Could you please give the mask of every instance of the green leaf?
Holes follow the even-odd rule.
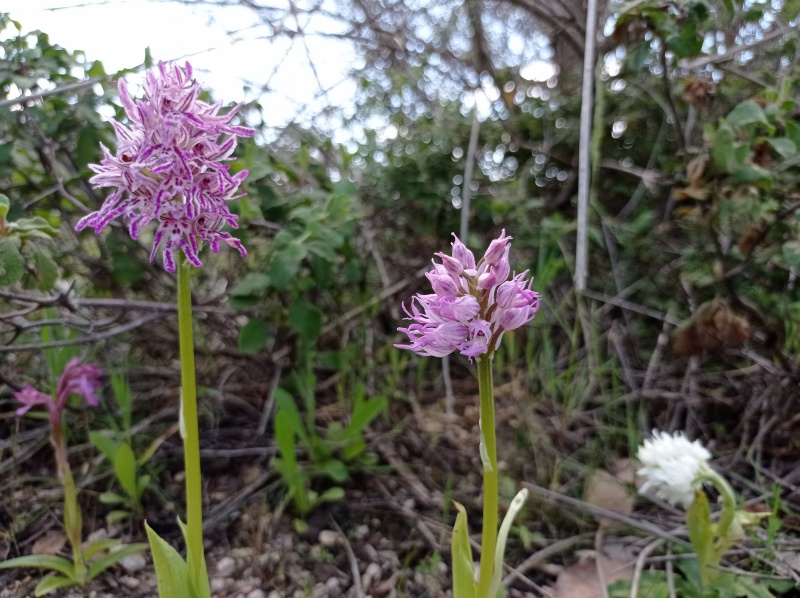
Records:
[[[193,554],[192,548],[189,542],[188,532],[188,527],[179,517],[178,523],[187,546],[187,564],[190,577],[194,574],[191,573],[196,570],[196,577],[192,580],[198,598],[211,598],[210,588],[206,564],[202,554],[198,555]],[[195,562],[199,558],[200,559],[199,568]]]
[[[800,14],[800,0],[784,0],[783,5],[781,11],[781,15],[785,21],[789,22],[795,20]]]
[[[111,384],[115,400],[120,410],[122,416],[123,430],[127,433],[130,431],[132,415],[132,399],[130,387],[125,375],[115,371],[111,376]]]
[[[376,397],[370,400],[357,402],[354,408],[352,417],[348,429],[363,431],[374,419],[387,410],[388,406],[387,400],[383,397]]]
[[[128,502],[128,499],[112,491],[107,491],[99,494],[99,499],[102,504],[112,505],[121,504]]]
[[[231,290],[231,295],[235,297],[240,296],[246,296],[263,291],[269,288],[270,284],[270,280],[267,275],[259,273],[251,273],[246,276],[238,285]]]
[[[57,265],[49,251],[37,245],[33,244],[30,248],[36,272],[37,288],[42,291],[47,291],[53,288],[58,276],[58,272]]]
[[[523,506],[527,499],[528,495],[528,489],[522,489],[516,495],[512,501],[506,514],[503,520],[498,534],[495,554],[493,576],[489,596],[497,596],[501,588],[501,583],[503,571],[504,554],[509,532],[514,519]]]
[[[74,580],[75,571],[72,562],[62,557],[47,555],[30,555],[16,558],[0,562],[0,569],[21,568],[28,567],[32,568],[49,569],[56,571]]]
[[[292,395],[282,388],[277,388],[274,395],[276,403],[278,407],[278,413],[282,412],[286,413],[287,418],[285,422],[290,431],[300,437],[303,442],[310,445],[310,438],[303,424],[303,421],[296,403]],[[275,428],[277,435],[278,427],[276,422]]]
[[[105,77],[106,73],[103,63],[99,60],[95,60],[90,68],[85,72],[88,76],[93,78],[100,77]]]
[[[89,438],[91,443],[113,464],[115,459],[115,456],[119,446],[119,443],[102,432],[96,430],[89,433]]]
[[[253,354],[263,350],[267,343],[268,337],[268,327],[266,322],[262,319],[251,319],[244,325],[240,331],[238,339],[238,345],[241,352],[249,354]]]
[[[290,327],[305,341],[309,342],[317,338],[321,331],[323,318],[322,312],[304,298],[299,298],[292,302],[289,312],[288,319]]]
[[[787,138],[791,140],[794,144],[796,148],[800,148],[800,124],[793,121],[786,121],[785,126],[785,134]]]
[[[639,73],[642,69],[651,53],[650,42],[648,41],[644,41],[639,43],[631,49],[629,48],[626,56],[626,60],[629,70],[634,73]]]
[[[107,524],[112,525],[116,523],[130,519],[133,517],[133,513],[131,511],[121,510],[112,510],[106,514],[105,521],[106,519]]]
[[[11,223],[12,228],[20,233],[21,236],[48,239],[59,236],[60,232],[57,228],[53,227],[46,219],[41,216],[34,216],[29,218],[21,218]]]
[[[42,579],[36,587],[34,591],[34,596],[37,597],[44,596],[57,590],[78,585],[75,580],[57,575],[49,575]]]
[[[668,38],[666,42],[669,47],[675,54],[677,58],[683,58],[692,57],[697,55],[702,51],[703,40],[702,36],[698,34],[697,25],[689,19],[681,29],[678,35],[674,35]]]
[[[127,556],[138,553],[143,552],[147,549],[148,545],[144,543],[128,544],[112,552],[107,553],[90,565],[88,572],[89,579],[92,579]],[[159,589],[161,588],[159,583]]]
[[[137,487],[137,493],[138,497],[141,497],[149,485],[152,477],[148,474],[144,474],[138,478]]]
[[[732,171],[732,181],[740,183],[769,183],[772,179],[772,175],[771,171],[751,163],[746,163]]]
[[[137,470],[135,454],[128,443],[120,443],[114,459],[114,466],[117,477],[126,493],[131,497],[135,499],[137,496],[137,480],[136,476]]]
[[[10,207],[10,201],[8,197],[4,194],[0,194],[0,219],[5,219],[9,211]]]
[[[800,269],[800,242],[796,241],[787,241],[782,247],[782,254],[785,261],[790,267]]]
[[[338,459],[331,459],[324,462],[319,466],[318,471],[323,474],[328,476],[334,481],[338,483],[346,481],[349,477],[349,471],[345,463]]]
[[[757,579],[751,580],[741,576],[737,576],[734,585],[734,590],[737,596],[743,596],[747,598],[773,598],[773,595],[765,586],[761,585]]]
[[[794,141],[784,137],[768,137],[766,140],[780,156],[786,159],[794,157],[797,153],[797,148]]]
[[[702,490],[696,490],[695,499],[687,510],[687,526],[690,540],[695,549],[701,578],[704,584],[712,578],[717,572],[708,566],[717,564],[713,545],[714,533],[713,526],[710,519],[710,514],[707,496]]]
[[[96,554],[103,551],[106,551],[121,544],[121,540],[117,539],[108,539],[92,542],[84,551],[84,558],[88,561]]]
[[[24,259],[20,252],[20,240],[14,237],[0,237],[0,286],[8,286],[17,282],[21,279],[24,272]]]
[[[299,272],[302,260],[306,257],[307,251],[303,243],[299,240],[295,240],[274,250],[271,257],[268,268],[268,275],[273,286],[279,289],[286,289],[295,278]]]
[[[467,515],[463,505],[453,501],[458,512],[453,532],[451,545],[453,581],[453,595],[462,598],[476,598],[477,588],[474,578],[474,568],[467,524]]]
[[[199,598],[193,590],[193,584],[190,578],[187,564],[176,550],[168,543],[157,535],[147,523],[145,523],[156,573],[159,594],[160,598]]]
[[[84,167],[93,161],[97,155],[100,139],[96,131],[93,127],[83,127],[80,131],[77,139],[76,146],[75,158],[79,167]]]
[[[726,125],[722,125],[715,133],[711,145],[711,155],[714,161],[714,165],[716,170],[722,173],[727,173],[731,172],[741,163],[740,156],[736,150],[738,149],[734,144],[734,134],[732,129]]]
[[[339,487],[331,487],[324,492],[318,497],[317,501],[318,503],[331,502],[336,502],[345,499],[345,492],[343,488]]]
[[[733,15],[735,12],[733,2],[732,0],[722,0],[722,2],[729,14],[729,15]]]
[[[766,115],[761,107],[753,101],[747,100],[737,105],[728,115],[725,120],[731,127],[738,127],[754,123],[765,124],[769,124]]]
[[[292,414],[285,409],[279,408],[276,414],[274,424],[275,441],[287,474],[291,474],[297,470],[296,447],[296,421]]]

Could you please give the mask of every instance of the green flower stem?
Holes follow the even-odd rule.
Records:
[[[64,491],[64,524],[66,534],[71,546],[73,558],[74,573],[76,581],[81,585],[86,582],[87,570],[81,546],[82,524],[82,518],[77,497],[77,491],[67,457],[67,452],[60,421],[52,424],[51,443],[54,450],[58,476],[61,480]]]
[[[736,497],[733,490],[725,478],[711,468],[707,468],[703,472],[700,477],[703,481],[711,483],[719,493],[722,500],[722,510],[719,520],[716,525],[716,536],[719,538],[727,538],[729,529],[735,517],[736,507]]]
[[[193,569],[189,572],[196,584],[208,584],[208,580],[201,579],[205,569],[202,522],[202,489],[195,368],[192,323],[190,276],[190,266],[182,255],[178,269],[178,306],[181,373],[181,417],[185,467],[187,533],[187,561]]]
[[[716,536],[719,538],[726,538],[736,513],[736,495],[727,480],[711,468],[702,473],[702,480],[713,484],[722,499],[722,512],[717,523],[717,531]]]
[[[704,503],[702,520],[695,520],[695,527],[702,521],[706,523],[694,530],[690,527],[690,537],[696,549],[702,587],[708,587],[713,584],[719,573],[717,569],[725,552],[733,544],[729,534],[736,515],[736,499],[734,491],[722,475],[706,466],[696,475],[696,481],[700,483],[711,483],[720,494],[722,509],[719,521],[715,524],[710,524],[706,494],[701,490],[697,493]],[[691,525],[692,518],[688,518]]]
[[[480,424],[482,439],[481,457],[483,462],[483,519],[479,578],[477,590],[477,598],[495,598],[490,596],[498,531],[498,476],[497,465],[492,371],[492,358],[490,354],[477,358],[480,401]]]

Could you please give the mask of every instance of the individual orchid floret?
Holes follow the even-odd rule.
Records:
[[[435,293],[426,295],[418,294],[412,300],[410,310],[404,306],[408,319],[415,322],[409,326],[397,329],[409,336],[409,343],[394,345],[399,348],[411,350],[421,355],[442,357],[456,351],[471,359],[493,352],[505,331],[517,328],[532,320],[539,309],[539,294],[531,290],[532,279],[527,279],[528,270],[508,280],[511,273],[509,262],[510,238],[503,230],[500,237],[492,241],[482,259],[476,264],[474,254],[454,235],[452,257],[439,252],[435,255],[441,259],[441,264],[434,262],[432,271],[425,273]]]
[[[205,242],[217,254],[222,242],[238,250],[243,257],[248,254],[240,241],[222,230],[225,224],[237,229],[237,216],[230,212],[227,202],[245,195],[237,190],[248,174],[245,169],[231,176],[228,163],[237,144],[237,137],[251,137],[254,129],[229,124],[241,105],[222,115],[218,114],[222,103],[207,104],[199,99],[201,88],[192,77],[192,67],[188,62],[182,67],[161,62],[156,70],[147,73],[144,88],[146,100],[133,100],[123,79],[118,82],[120,98],[128,118],[128,125],[112,121],[117,137],[116,153],[101,145],[104,157],[99,165],[90,165],[96,174],[90,180],[97,188],[108,187],[113,189],[100,210],[80,219],[75,228],[79,231],[91,226],[97,234],[119,216],[127,223],[131,237],[137,240],[141,228],[156,220],[157,226],[150,260],[162,246],[164,269],[170,272],[176,271],[178,250],[182,252],[194,267],[202,266],[198,253]]]
[[[23,406],[16,411],[17,415],[22,416],[34,406],[41,406],[47,409],[49,413],[51,424],[56,425],[60,420],[61,413],[65,407],[70,396],[77,395],[81,397],[88,406],[94,407],[98,405],[99,399],[96,393],[101,384],[100,380],[101,372],[95,364],[81,362],[79,358],[72,358],[65,367],[57,382],[55,398],[50,395],[40,392],[28,384],[20,391],[15,393],[15,397]]]
[[[653,489],[655,496],[673,505],[690,506],[695,498],[695,492],[702,485],[703,477],[710,469],[708,462],[712,455],[696,440],[692,443],[680,432],[673,435],[665,432],[655,430],[651,439],[646,439],[636,455],[643,466],[636,472],[646,479],[640,490],[643,494]]]

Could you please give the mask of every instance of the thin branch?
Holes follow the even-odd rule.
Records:
[[[127,323],[102,332],[86,335],[78,338],[55,341],[35,343],[31,343],[23,345],[4,345],[0,346],[0,353],[15,352],[33,350],[39,350],[60,347],[71,346],[95,342],[113,337],[135,329],[147,323],[164,317],[166,313],[158,312],[157,313],[149,314]]]
[[[578,184],[577,241],[574,281],[577,292],[585,291],[588,272],[588,218],[591,177],[591,146],[593,107],[593,96],[595,80],[597,33],[597,0],[588,0],[587,9],[582,89],[582,97],[580,118]]]

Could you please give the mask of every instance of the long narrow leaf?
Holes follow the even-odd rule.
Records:
[[[89,566],[88,577],[92,579],[127,556],[138,553],[143,552],[147,549],[147,544],[141,543],[137,543],[124,546],[118,550],[107,553]]]
[[[100,540],[93,542],[84,552],[84,559],[90,561],[93,556],[99,552],[106,551],[121,544],[121,540],[111,538],[113,539]]]
[[[169,544],[157,535],[147,523],[145,523],[156,573],[160,598],[198,598],[193,589],[186,563],[177,551]]]
[[[452,541],[453,596],[459,598],[476,598],[477,588],[474,578],[474,574],[472,554],[469,538],[466,511],[462,505],[454,501],[455,506],[458,512],[453,532]]]
[[[38,598],[57,590],[78,585],[76,581],[72,579],[53,574],[45,577],[37,585],[34,591],[34,596]]]
[[[498,595],[500,590],[503,567],[505,549],[510,528],[517,514],[524,504],[528,496],[528,489],[521,489],[512,501],[507,513],[501,524],[496,547],[493,576],[489,596],[493,598]]]
[[[0,569],[21,568],[25,567],[49,569],[56,571],[74,580],[75,578],[74,568],[72,562],[62,557],[46,555],[31,555],[0,562]]]
[[[194,562],[198,559],[198,555],[194,555],[189,544],[188,537],[188,527],[179,517],[178,522],[185,541],[187,545],[187,563],[189,575],[193,582],[193,587],[198,598],[211,598],[210,588],[210,584],[207,571],[207,566],[205,561],[203,555],[199,555],[200,564]]]

